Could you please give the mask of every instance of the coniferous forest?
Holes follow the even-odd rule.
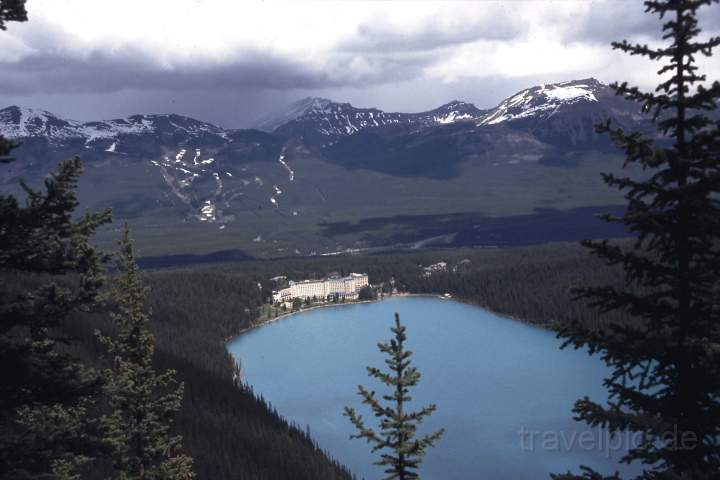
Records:
[[[529,322],[550,326],[579,318],[591,326],[607,320],[592,309],[572,301],[573,286],[598,282],[622,282],[622,274],[590,256],[579,245],[557,244],[545,246],[506,250],[435,251],[418,253],[390,254],[322,259],[298,259],[259,261],[181,269],[149,271],[143,275],[150,289],[149,304],[153,313],[151,323],[158,342],[158,368],[174,368],[185,383],[185,400],[177,423],[198,475],[217,475],[224,478],[240,475],[252,478],[287,478],[288,472],[295,478],[330,478],[343,476],[342,470],[325,459],[305,435],[305,425],[288,426],[264,400],[254,398],[251,391],[239,391],[233,379],[234,365],[225,347],[225,340],[253,324],[271,288],[261,284],[278,274],[319,277],[331,272],[368,271],[373,284],[389,285],[393,278],[399,291],[430,294],[451,293],[462,299]],[[441,272],[423,278],[419,266],[446,260],[450,268],[458,264],[458,271]],[[90,333],[92,325],[86,324],[86,343],[96,345]]]
[[[420,242],[379,249],[359,250],[258,259],[242,254],[236,261],[143,270],[130,226],[118,228],[115,248],[99,248],[97,238],[112,230],[113,209],[86,210],[80,201],[79,184],[92,168],[77,154],[51,168],[39,187],[20,182],[18,190],[0,196],[0,480],[12,480],[351,479],[355,476],[314,441],[310,426],[291,423],[248,384],[227,348],[228,341],[281,315],[315,305],[312,298],[275,301],[272,295],[281,282],[344,277],[355,272],[367,273],[369,282],[355,293],[358,301],[379,301],[393,295],[424,295],[451,298],[555,332],[564,345],[599,357],[608,369],[606,377],[596,380],[609,394],[605,403],[579,397],[568,417],[615,434],[630,432],[642,439],[624,452],[623,462],[643,467],[638,480],[712,480],[720,478],[720,125],[717,114],[720,83],[702,73],[697,59],[712,57],[720,36],[704,36],[697,19],[700,9],[720,7],[720,0],[648,0],[644,13],[657,22],[664,43],[613,42],[613,49],[657,62],[660,79],[652,92],[620,82],[611,86],[617,96],[637,105],[643,128],[604,117],[593,127],[624,156],[624,167],[644,173],[604,173],[601,180],[623,196],[622,214],[602,214],[598,220],[620,225],[625,237],[513,247],[436,247]],[[437,409],[435,404],[408,409],[421,375],[404,343],[412,335],[396,313],[390,341],[377,345],[386,358],[385,367],[367,366],[369,377],[392,391],[377,397],[373,387],[357,386],[360,399],[376,418],[364,418],[353,407],[344,407],[356,439],[366,440],[390,480],[416,479],[423,457],[446,435],[444,427],[421,435],[417,427]],[[0,36],[11,24],[28,22],[26,0],[0,0]],[[546,472],[553,479],[620,480],[619,473],[606,476],[580,464],[575,472]],[[0,170],[16,165],[22,142],[0,135]],[[405,141],[360,137],[394,150],[416,143],[418,130],[399,130]],[[278,152],[283,174],[294,182],[295,173],[284,160],[287,146],[315,138],[304,130]],[[500,122],[495,114],[473,110],[477,128]],[[208,225],[223,215],[210,200],[200,209]],[[304,156],[315,147],[341,150],[349,145],[336,142],[300,148]],[[307,128],[297,117],[275,133],[286,135],[293,128]],[[450,146],[444,140],[420,145],[434,153]],[[283,190],[273,184],[272,206],[277,209]],[[197,151],[192,168],[212,164]],[[314,99],[314,115],[328,107],[325,99]],[[221,175],[215,171],[213,188],[222,192]],[[519,99],[500,109],[508,116]],[[117,141],[103,151],[116,154]],[[347,301],[335,291],[334,303]],[[463,125],[442,132],[462,132]],[[182,163],[184,148],[174,163]]]
[[[245,262],[192,268],[146,271],[142,277],[148,288],[148,308],[152,313],[149,324],[157,343],[154,363],[158,370],[174,369],[185,387],[182,406],[177,419],[177,431],[183,436],[184,450],[193,460],[193,469],[200,478],[289,478],[349,478],[349,474],[322,453],[307,436],[303,425],[289,425],[266,401],[240,385],[235,364],[225,348],[225,341],[251,325],[258,317],[270,287],[261,284],[280,272],[318,278],[330,272],[368,271],[372,284],[385,284],[388,291],[392,279],[399,291],[422,294],[451,293],[461,299],[525,321],[550,326],[580,318],[590,326],[606,321],[592,309],[572,301],[574,286],[598,282],[623,282],[621,273],[592,258],[579,246],[572,244],[552,245],[505,250],[458,250],[385,254],[322,259],[295,259]],[[96,313],[83,315],[66,324],[67,334],[73,336],[72,352],[95,366],[105,366],[96,359],[108,357],[93,331],[114,331],[109,317]],[[451,269],[424,278],[420,265],[427,265],[445,260]],[[19,284],[20,275],[6,271],[3,276],[10,283]]]

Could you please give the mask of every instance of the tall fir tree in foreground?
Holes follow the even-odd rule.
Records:
[[[43,192],[23,186],[28,201],[22,207],[14,196],[0,196],[0,273],[3,277],[0,287],[0,478],[14,479],[76,478],[77,471],[99,452],[95,424],[87,414],[99,389],[98,379],[92,371],[85,368],[60,346],[70,341],[59,330],[75,315],[99,308],[98,296],[103,283],[102,256],[89,242],[96,229],[110,220],[110,210],[73,218],[78,204],[75,193],[82,167],[78,157],[64,162],[45,181]]]
[[[701,40],[696,14],[701,7],[717,8],[718,0],[660,0],[645,2],[646,13],[659,15],[663,22],[664,40],[670,44],[656,48],[624,42],[612,44],[615,49],[663,62],[658,74],[668,76],[651,94],[623,85],[614,85],[617,93],[642,104],[644,110],[653,114],[661,137],[657,142],[638,133],[627,133],[607,123],[601,127],[626,154],[626,164],[638,164],[650,174],[644,181],[605,175],[606,184],[624,191],[629,204],[625,216],[605,219],[623,223],[638,236],[631,248],[606,242],[585,242],[592,252],[625,269],[626,287],[620,290],[609,286],[581,289],[578,294],[606,312],[619,309],[632,313],[637,321],[596,331],[575,325],[561,332],[567,343],[600,355],[613,372],[603,381],[611,396],[606,406],[585,398],[575,403],[575,416],[593,426],[603,426],[614,432],[628,432],[635,441],[623,461],[644,465],[640,479],[720,479],[720,149],[720,124],[707,113],[716,111],[720,90],[717,80],[704,88],[705,76],[699,74],[696,60],[699,55],[710,56],[720,37]],[[584,476],[558,475],[557,479],[583,478],[602,479],[601,475],[583,466]]]
[[[378,349],[389,357],[384,361],[391,372],[387,373],[373,367],[367,367],[368,374],[392,389],[391,393],[381,396],[390,406],[384,406],[376,396],[374,391],[369,391],[362,386],[358,385],[358,393],[363,399],[363,404],[368,404],[379,421],[379,433],[367,426],[362,417],[353,408],[345,407],[345,413],[359,432],[350,438],[366,439],[368,443],[373,444],[372,452],[381,451],[380,459],[374,464],[386,467],[386,480],[406,480],[418,478],[417,469],[428,448],[433,447],[444,433],[444,429],[416,439],[416,430],[425,418],[436,410],[436,405],[431,404],[416,412],[405,412],[406,404],[412,399],[409,394],[409,388],[418,385],[421,374],[411,363],[412,352],[405,349],[406,327],[402,325],[398,314],[395,314],[395,326],[391,328],[394,338],[388,343],[378,343]]]
[[[146,308],[147,291],[140,276],[127,226],[125,226],[119,246],[118,261],[119,272],[113,280],[111,299],[115,304],[111,317],[117,327],[117,333],[113,336],[97,334],[112,356],[113,367],[106,372],[106,392],[109,398],[111,413],[103,418],[102,422],[107,432],[107,440],[111,447],[114,478],[122,480],[184,480],[192,478],[192,460],[182,453],[182,437],[173,433],[173,421],[182,404],[183,385],[176,382],[174,370],[157,373],[152,364],[155,345],[154,337],[148,328],[149,314]]]

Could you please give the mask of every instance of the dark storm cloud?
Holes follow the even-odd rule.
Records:
[[[179,89],[263,87],[283,89],[298,86],[309,88],[315,86],[332,84],[331,80],[321,72],[313,71],[304,66],[285,59],[272,58],[259,55],[251,55],[234,62],[216,66],[190,65],[168,68],[153,64],[142,57],[141,52],[136,55],[110,55],[97,52],[83,59],[60,57],[50,54],[41,54],[29,56],[18,62],[0,64],[0,83],[6,93],[109,92],[125,89],[154,89],[175,90]]]
[[[325,89],[335,87],[357,87],[406,81],[421,75],[424,68],[431,65],[442,57],[441,49],[479,40],[494,40],[509,41],[521,35],[526,26],[525,22],[513,16],[503,6],[495,15],[474,21],[459,21],[455,24],[423,23],[402,32],[378,18],[358,25],[350,39],[340,41],[318,61],[295,58],[289,55],[275,55],[249,47],[230,58],[216,63],[199,59],[194,63],[184,62],[165,65],[150,51],[137,46],[107,48],[84,52],[69,47],[73,38],[57,26],[41,20],[33,23],[23,33],[21,39],[34,50],[19,60],[0,62],[0,88],[5,95],[114,92],[122,90],[163,90],[172,91],[205,89],[224,90],[248,89],[301,90]]]
[[[410,32],[399,31],[395,26],[376,22],[362,24],[358,26],[352,40],[345,41],[338,45],[338,50],[351,51],[380,51],[391,52],[414,51],[427,51],[483,40],[494,40],[509,41],[521,35],[527,25],[522,19],[504,14],[482,19],[477,22],[460,23],[456,25],[441,25],[434,23],[429,23],[414,29]]]
[[[422,68],[433,60],[434,56],[409,53],[396,55],[358,52],[332,54],[317,66],[305,64],[288,57],[273,56],[259,52],[247,52],[235,60],[220,64],[202,63],[162,66],[141,51],[125,49],[111,52],[94,52],[79,58],[48,53],[33,54],[15,62],[0,62],[0,86],[5,94],[51,93],[110,92],[126,89],[160,89],[164,90],[261,88],[266,89],[312,89],[339,86],[357,86],[405,80],[419,74]]]
[[[213,38],[212,30],[203,33],[198,44],[188,43],[186,53],[169,37],[146,42],[138,33],[120,34],[95,43],[64,25],[40,18],[13,27],[4,43],[0,40],[0,105],[21,104],[55,111],[70,118],[89,119],[107,118],[138,113],[175,112],[231,126],[247,126],[264,113],[310,94],[395,111],[428,110],[455,98],[490,108],[504,97],[533,84],[572,79],[572,75],[593,76],[612,81],[617,73],[598,60],[598,71],[578,73],[572,60],[561,55],[568,43],[598,45],[625,38],[642,41],[659,37],[661,25],[657,18],[645,14],[642,2],[621,0],[578,2],[553,2],[549,0],[524,2],[445,2],[424,15],[379,14],[344,23],[342,28],[329,28],[312,16],[297,19],[298,23],[309,22],[318,28],[309,31],[310,39],[279,29],[257,27],[259,37],[237,40],[237,50],[227,53],[230,48],[203,49],[202,37]],[[498,68],[499,62],[519,66],[525,56],[513,57],[513,48],[524,49],[535,37],[557,39],[558,45],[548,63],[556,63],[550,77],[530,68]],[[720,28],[720,6],[701,12],[701,26]],[[300,50],[293,42],[317,49],[315,57],[290,54]],[[507,49],[507,59],[484,58],[495,46]],[[202,50],[218,54],[222,59],[201,58]],[[473,6],[451,11],[449,5]],[[489,49],[473,49],[485,42]]]

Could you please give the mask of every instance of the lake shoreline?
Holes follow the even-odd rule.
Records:
[[[423,479],[471,479],[480,471],[488,473],[481,478],[511,478],[527,480],[583,464],[614,471],[616,461],[598,453],[568,448],[562,451],[528,450],[522,447],[521,431],[550,431],[562,435],[579,435],[588,429],[572,421],[572,405],[584,395],[601,396],[604,391],[599,379],[607,372],[602,362],[583,351],[559,348],[562,341],[544,329],[526,328],[520,323],[468,302],[443,301],[439,295],[413,294],[389,296],[361,307],[334,311],[321,309],[335,304],[318,306],[305,317],[260,330],[228,344],[228,352],[241,368],[241,381],[268,400],[287,421],[312,427],[312,438],[334,458],[360,477],[378,478],[364,445],[347,440],[353,429],[342,416],[343,407],[361,401],[353,395],[357,385],[368,385],[366,366],[380,363],[376,345],[384,337],[394,312],[400,311],[410,325],[412,349],[423,379],[413,398],[418,404],[433,403],[439,405],[435,426],[447,428],[448,433],[432,458],[423,463]],[[478,460],[477,450],[488,444],[488,455],[501,460]],[[471,408],[467,405],[467,398],[478,398]]]
[[[398,297],[420,297],[437,298],[445,300],[456,301],[471,306],[486,310],[498,316],[526,325],[557,332],[557,326],[551,323],[545,324],[534,323],[511,315],[499,312],[475,302],[463,299],[455,296],[447,297],[440,293],[418,293],[402,292],[371,300],[356,301],[345,303],[331,303],[313,306],[296,311],[288,312],[273,318],[260,321],[242,329],[237,333],[225,339],[226,343],[231,341],[252,330],[268,325],[295,315],[319,309],[381,302],[387,299]]]
[[[252,330],[265,326],[295,315],[319,309],[344,306],[365,304],[381,302],[386,299],[398,297],[431,297],[435,298],[439,297],[444,298],[442,295],[436,294],[399,293],[372,300],[355,301],[343,303],[330,303],[312,306],[308,308],[304,308],[300,310],[288,312],[273,318],[260,321],[242,329],[237,333],[225,340],[228,342]]]

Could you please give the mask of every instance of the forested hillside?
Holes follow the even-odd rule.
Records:
[[[175,368],[186,385],[185,403],[178,423],[189,454],[195,459],[196,469],[201,478],[350,478],[347,473],[323,457],[303,431],[306,426],[291,427],[263,400],[256,400],[250,391],[236,387],[234,365],[225,348],[225,340],[250,325],[257,315],[260,306],[272,287],[267,278],[282,274],[295,279],[324,275],[333,271],[345,273],[353,271],[369,272],[371,283],[388,285],[393,277],[398,290],[420,293],[452,293],[464,300],[537,324],[565,323],[575,319],[594,325],[598,320],[596,312],[571,301],[571,288],[579,285],[621,281],[620,273],[609,269],[575,244],[556,244],[519,249],[430,251],[347,257],[280,260],[206,266],[201,268],[147,271],[146,279],[151,288],[152,324],[158,343],[158,363],[161,368]],[[424,278],[421,267],[441,261],[447,262],[448,270]],[[93,343],[89,334],[85,341]]]
[[[392,278],[398,291],[413,293],[450,293],[460,299],[530,323],[546,325],[567,323],[575,320],[597,326],[600,317],[596,311],[579,302],[573,302],[572,289],[587,285],[610,283],[622,285],[622,272],[609,267],[575,243],[558,243],[539,246],[504,249],[474,249],[428,250],[405,253],[384,253],[373,255],[295,259],[239,263],[186,271],[186,274],[213,271],[234,275],[250,275],[262,284],[265,297],[273,286],[267,279],[276,275],[285,275],[290,279],[318,278],[335,271],[344,274],[351,272],[368,272],[372,285],[384,284],[384,290],[390,292]],[[429,276],[423,275],[423,267],[440,262],[447,262],[447,269],[434,272]],[[603,322],[612,321],[615,317],[604,315]]]
[[[252,325],[273,286],[268,279],[276,275],[286,275],[291,279],[320,277],[332,272],[368,272],[371,282],[389,293],[393,284],[401,292],[426,293],[451,293],[458,298],[531,323],[547,325],[562,324],[575,320],[597,326],[599,319],[595,311],[571,300],[571,288],[584,285],[622,282],[621,272],[612,270],[576,244],[552,244],[543,246],[511,249],[478,249],[411,252],[356,256],[252,261],[191,268],[145,271],[144,278],[150,289],[151,325],[157,341],[156,363],[159,369],[174,368],[185,385],[184,403],[177,422],[187,453],[194,458],[194,469],[200,478],[306,479],[350,478],[350,474],[323,454],[306,434],[304,425],[289,425],[267,400],[256,398],[251,390],[236,383],[237,370],[225,346],[227,339]],[[88,315],[72,323],[69,333],[79,338],[75,353],[96,365],[105,353],[93,334],[95,329],[110,331],[112,326],[105,317]],[[424,266],[446,261],[448,270],[425,274]],[[3,278],[18,284],[19,277],[12,275]]]

